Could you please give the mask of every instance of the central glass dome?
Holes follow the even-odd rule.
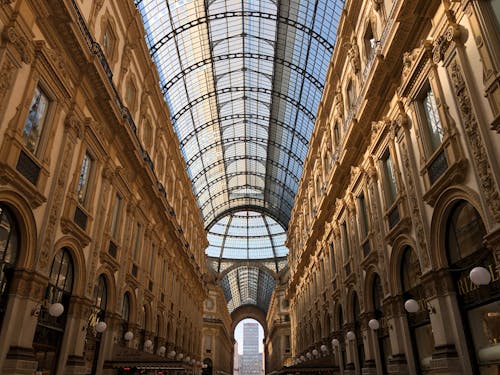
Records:
[[[289,250],[285,247],[286,234],[285,229],[275,220],[271,217],[256,211],[245,210],[228,214],[215,223],[208,231],[208,239],[210,244],[206,252],[209,257],[213,257],[221,259],[248,260],[258,260],[274,258],[282,258],[286,256]]]

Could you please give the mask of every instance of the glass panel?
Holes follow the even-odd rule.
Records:
[[[49,101],[48,98],[42,90],[38,87],[36,87],[24,127],[23,133],[23,137],[25,145],[32,153],[36,153],[43,128],[47,111]]]
[[[86,152],[83,159],[80,171],[80,174],[78,182],[77,191],[78,200],[81,204],[85,204],[88,187],[89,180],[92,167],[92,162],[93,164],[92,158],[88,152]]]
[[[385,179],[385,185],[384,185],[386,193],[387,205],[390,206],[395,200],[397,196],[397,188],[396,181],[393,164],[389,151],[388,150],[383,158],[384,175]]]
[[[467,316],[470,327],[470,331],[472,334],[476,355],[481,367],[484,366],[484,371],[487,371],[488,365],[496,364],[500,366],[500,301],[496,301],[487,305],[468,311]]]
[[[435,99],[433,92],[429,89],[426,94],[422,101],[422,103],[426,119],[427,131],[429,137],[429,141],[430,145],[432,151],[436,150],[442,142],[443,136],[443,131],[439,116]]]

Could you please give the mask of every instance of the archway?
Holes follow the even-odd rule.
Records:
[[[249,318],[245,318],[238,323],[235,327],[233,336],[236,343],[234,349],[234,373],[249,374],[260,374],[265,372],[264,359],[265,359],[264,332],[262,325],[257,320]]]

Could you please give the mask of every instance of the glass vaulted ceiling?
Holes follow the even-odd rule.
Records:
[[[143,18],[148,46],[159,73],[163,93],[171,111],[172,123],[180,141],[181,151],[185,159],[196,197],[210,238],[218,238],[217,225],[234,219],[233,212],[260,212],[259,220],[287,228],[319,102],[321,97],[329,61],[333,51],[337,27],[344,0],[135,0],[136,4]],[[216,270],[220,271],[222,259],[226,258],[220,245],[220,252],[214,256],[219,259]],[[272,258],[278,257],[274,264],[282,264],[284,252],[268,254]],[[246,256],[230,251],[232,259],[242,259]],[[237,278],[238,272],[230,272],[225,275],[234,275],[237,284],[245,284]],[[248,257],[261,251],[246,249]],[[208,252],[218,247],[211,242]],[[256,278],[245,277],[246,283]]]

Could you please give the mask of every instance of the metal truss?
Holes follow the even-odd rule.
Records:
[[[185,136],[180,143],[180,147],[183,148],[190,140],[192,138],[205,129],[217,124],[230,120],[257,120],[264,121],[277,126],[281,127],[294,134],[299,140],[303,144],[307,147],[309,143],[307,139],[291,125],[285,123],[275,118],[268,116],[251,113],[251,114],[238,113],[219,117],[221,118],[212,119],[212,120],[200,125],[197,125],[195,130],[192,131]]]
[[[294,197],[295,193],[285,182],[267,174],[251,171],[240,171],[236,172],[231,172],[212,180],[200,190],[196,192],[196,199],[207,190],[214,185],[226,179],[230,179],[234,177],[243,176],[250,176],[259,177],[265,180],[269,180],[283,188],[290,196]],[[258,187],[249,185],[239,186],[235,188],[240,189],[246,187],[254,188],[260,190],[262,190]]]
[[[172,116],[172,122],[174,126],[181,116],[193,107],[202,102],[209,99],[223,94],[232,93],[245,92],[258,93],[270,95],[277,97],[286,101],[298,108],[300,110],[314,123],[315,119],[315,115],[305,106],[295,99],[278,91],[272,90],[265,88],[255,87],[236,86],[232,87],[226,87],[209,92],[194,99],[188,103]]]
[[[205,153],[210,150],[217,147],[228,146],[234,143],[242,142],[245,143],[251,143],[262,144],[266,146],[271,145],[285,152],[301,166],[304,161],[294,153],[288,148],[277,142],[271,140],[267,140],[262,138],[256,137],[240,136],[242,137],[233,137],[225,138],[216,142],[214,142],[202,148],[187,161],[186,160],[186,165],[189,167],[198,159]]]
[[[234,18],[259,18],[277,21],[278,22],[295,28],[307,34],[318,41],[325,49],[331,53],[333,53],[334,45],[329,42],[311,28],[303,24],[285,17],[280,16],[273,14],[256,11],[229,11],[201,17],[181,25],[165,35],[157,42],[150,47],[150,52],[153,56],[166,44],[172,39],[183,32],[192,28],[209,22],[215,20]]]
[[[200,61],[187,67],[180,72],[174,75],[172,79],[162,86],[162,93],[164,94],[177,82],[188,74],[206,65],[221,61],[240,59],[254,59],[274,62],[295,71],[306,78],[320,91],[322,91],[324,87],[315,77],[304,69],[294,63],[279,57],[266,55],[257,53],[247,52],[244,53],[240,52],[238,53],[234,53],[222,55],[218,55],[212,58],[207,58]]]
[[[256,161],[264,164],[267,163],[279,169],[285,170],[287,175],[291,177],[298,185],[300,177],[295,175],[284,165],[274,160],[268,160],[265,156],[261,156],[241,155],[239,156],[229,157],[215,161],[201,171],[195,176],[191,178],[193,185],[201,178],[207,175],[208,171],[222,164],[226,164],[228,165],[232,162],[244,160]]]

